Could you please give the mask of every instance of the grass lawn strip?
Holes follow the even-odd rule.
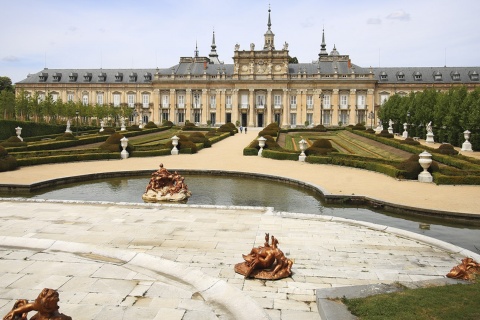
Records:
[[[371,296],[366,298],[352,299],[342,299],[352,314],[363,320],[382,320],[386,319],[393,320],[407,319],[424,320],[430,320],[434,319],[439,320],[480,319],[480,283],[478,280],[470,285],[457,284],[453,285],[415,289],[407,289],[403,291],[389,294],[383,294]]]

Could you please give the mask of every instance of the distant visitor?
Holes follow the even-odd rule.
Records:
[[[151,178],[142,197],[145,202],[186,202],[191,195],[191,193],[184,181],[184,178],[176,172],[172,173],[163,167],[163,164],[160,164],[160,169],[153,173]]]

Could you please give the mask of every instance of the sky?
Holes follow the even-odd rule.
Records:
[[[248,50],[253,42],[258,50],[263,48],[264,34],[267,30],[268,9],[271,8],[271,29],[275,35],[275,46],[278,51],[287,41],[290,56],[297,57],[299,62],[309,63],[318,58],[324,29],[328,53],[335,47],[343,55],[349,55],[353,63],[361,67],[405,67],[480,66],[480,33],[477,26],[480,1],[475,0],[274,0],[77,0],[0,0],[0,76],[10,77],[13,83],[23,80],[30,73],[36,73],[46,67],[52,69],[89,69],[169,68],[177,64],[181,57],[192,57],[197,43],[200,57],[210,54],[213,31],[220,60],[231,65],[235,44],[240,44],[240,50]]]

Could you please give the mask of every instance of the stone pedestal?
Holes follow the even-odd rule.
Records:
[[[462,147],[461,151],[469,152],[473,152],[472,146],[470,142],[469,141],[465,141],[462,145]]]
[[[388,130],[389,134],[393,134],[393,127],[388,127]]]
[[[425,136],[427,136],[426,139],[426,143],[434,143],[434,134],[430,132]]]

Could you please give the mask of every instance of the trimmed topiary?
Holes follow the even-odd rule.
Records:
[[[436,150],[436,152],[447,155],[457,155],[458,153],[451,144],[445,143],[443,144],[441,144]]]
[[[237,129],[232,123],[229,123],[222,125],[216,130],[219,132],[229,132],[231,136],[232,136],[239,131]]]
[[[331,144],[330,140],[326,139],[318,139],[313,142],[311,146],[304,151],[307,156],[312,155],[325,155],[331,152],[337,152],[337,150],[333,148],[332,144]]]
[[[195,143],[189,140],[189,139],[186,135],[182,134],[176,136],[179,138],[177,149],[181,151],[182,150],[190,149],[192,154],[197,152],[197,148]],[[165,144],[168,149],[172,149],[173,145],[171,140],[170,140]]]
[[[127,127],[127,130],[130,131],[139,131],[143,130],[138,126],[140,125],[134,125]]]
[[[174,126],[174,123],[172,121],[164,120],[162,124],[162,126],[165,126],[170,127]]]
[[[371,134],[375,134],[375,131],[371,128],[369,128],[365,130],[366,132]]]
[[[55,138],[55,140],[60,141],[73,140],[77,140],[77,138],[72,134],[74,133],[69,132],[65,132],[64,134]]]
[[[409,137],[405,139],[406,140],[401,141],[401,143],[411,145],[420,145],[420,142],[413,139],[414,138]]]
[[[121,146],[121,142],[120,140],[125,137],[122,134],[118,133],[114,133],[102,144],[99,147],[100,149],[105,150],[112,152],[119,152],[123,150]],[[132,152],[134,148],[133,147],[129,142],[126,149],[130,154]]]
[[[316,126],[312,129],[312,130],[320,132],[325,132],[327,131],[326,127],[320,124]]]
[[[18,166],[16,158],[8,154],[8,153],[3,146],[0,146],[0,172],[15,170]]]
[[[149,129],[158,128],[158,127],[154,122],[150,121],[144,126],[144,128]]]
[[[388,130],[382,130],[378,135],[385,138],[394,138],[394,135],[389,133]]]
[[[356,125],[352,127],[352,130],[366,130],[366,129],[365,125],[361,124],[362,123],[357,123]]]
[[[100,134],[107,135],[111,135],[115,133],[116,132],[114,128],[110,127],[104,127],[104,131],[100,132]]]
[[[277,123],[275,122],[268,124],[263,130],[261,130],[258,134],[258,136],[264,136],[269,135],[275,137],[277,137],[280,129]]]
[[[395,166],[399,169],[403,171],[403,178],[405,179],[409,179],[414,180],[418,179],[418,175],[423,171],[423,169],[419,163],[419,155],[415,154],[408,159]],[[428,170],[431,173],[440,171],[439,170],[439,166],[437,162],[433,160]]]
[[[211,143],[209,139],[205,137],[205,136],[203,133],[199,132],[194,132],[189,135],[189,140],[195,143],[203,143],[205,148],[211,147]]]
[[[27,143],[21,140],[16,136],[11,136],[11,137],[7,139],[7,140],[1,143],[0,144],[1,146],[8,147],[22,147],[27,146]]]

